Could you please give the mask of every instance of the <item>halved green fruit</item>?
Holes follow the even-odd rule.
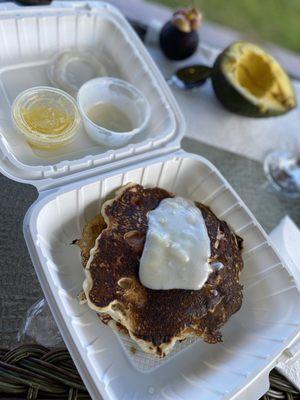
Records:
[[[242,115],[253,117],[264,117],[281,115],[291,110],[296,107],[296,98],[293,86],[287,74],[275,59],[259,47],[253,44],[244,42],[235,42],[223,51],[216,60],[213,68],[212,77],[212,82],[215,93],[220,102],[229,110]]]

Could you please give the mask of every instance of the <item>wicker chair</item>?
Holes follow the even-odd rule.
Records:
[[[24,345],[11,350],[0,349],[0,399],[8,398],[32,400],[40,399],[51,400],[57,399],[76,400],[91,399],[85,387],[67,350],[65,348],[52,350],[39,345]],[[263,396],[262,400],[273,400],[282,399],[293,400],[300,399],[300,393],[282,376],[277,371],[273,370],[270,375],[270,390]]]

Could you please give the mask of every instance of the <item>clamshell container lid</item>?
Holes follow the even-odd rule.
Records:
[[[121,13],[114,7],[102,2],[63,2],[53,2],[50,7],[28,7],[20,8],[12,4],[1,7],[0,22],[2,28],[0,32],[0,100],[4,106],[0,116],[0,171],[11,179],[36,186],[39,191],[59,186],[118,167],[129,165],[139,160],[164,154],[178,149],[185,130],[185,123],[179,108],[165,80],[137,35]],[[143,134],[135,139],[129,144],[117,149],[110,149],[93,143],[83,131],[75,145],[64,154],[64,148],[55,153],[39,153],[30,148],[27,142],[14,132],[9,117],[9,109],[14,98],[25,88],[48,84],[47,69],[55,54],[65,48],[88,48],[103,55],[103,60],[110,60],[110,69],[114,66],[117,70],[111,71],[112,75],[123,78],[138,87],[148,99],[151,109],[150,121]]]

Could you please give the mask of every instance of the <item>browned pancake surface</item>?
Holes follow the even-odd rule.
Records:
[[[74,244],[78,245],[81,251],[81,257],[83,265],[85,268],[90,256],[90,250],[95,246],[95,241],[101,232],[106,226],[104,219],[101,215],[97,215],[87,224],[85,226],[82,233],[82,237],[80,239],[74,240]]]
[[[214,269],[204,287],[200,290],[152,290],[142,286],[139,280],[139,262],[143,249],[147,228],[147,213],[157,207],[161,200],[174,195],[160,188],[145,189],[140,185],[134,185],[125,189],[122,194],[104,208],[104,216],[108,227],[103,230],[97,241],[97,247],[89,268],[93,284],[89,292],[89,300],[102,311],[113,302],[118,301],[111,307],[116,307],[126,316],[126,320],[131,322],[129,328],[135,337],[151,343],[155,346],[170,342],[174,337],[180,337],[190,333],[201,335],[206,342],[215,343],[221,340],[219,329],[241,306],[242,300],[242,287],[239,283],[239,275],[243,265],[241,254],[242,240],[232,232],[224,221],[220,221],[206,206],[198,203],[203,215],[211,242],[211,263]]]

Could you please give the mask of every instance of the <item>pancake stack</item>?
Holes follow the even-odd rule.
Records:
[[[209,208],[199,203],[195,203],[202,213],[211,243],[211,255],[209,262],[213,270],[201,290],[184,290],[180,289],[164,290],[152,290],[145,287],[139,282],[139,261],[142,254],[147,232],[147,213],[156,208],[163,199],[174,196],[175,195],[159,187],[147,188],[137,184],[128,184],[117,191],[114,198],[105,202],[102,207],[101,214],[87,224],[80,239],[76,241],[81,250],[82,263],[85,268],[86,278],[83,285],[83,298],[91,309],[97,312],[103,322],[123,330],[146,352],[162,357],[168,354],[178,340],[183,340],[191,335],[201,336],[207,343],[216,343],[221,341],[220,327],[226,323],[230,316],[240,309],[242,302],[242,287],[239,282],[240,275],[243,265],[241,253],[242,249],[242,239],[235,234],[224,221],[220,221]]]

